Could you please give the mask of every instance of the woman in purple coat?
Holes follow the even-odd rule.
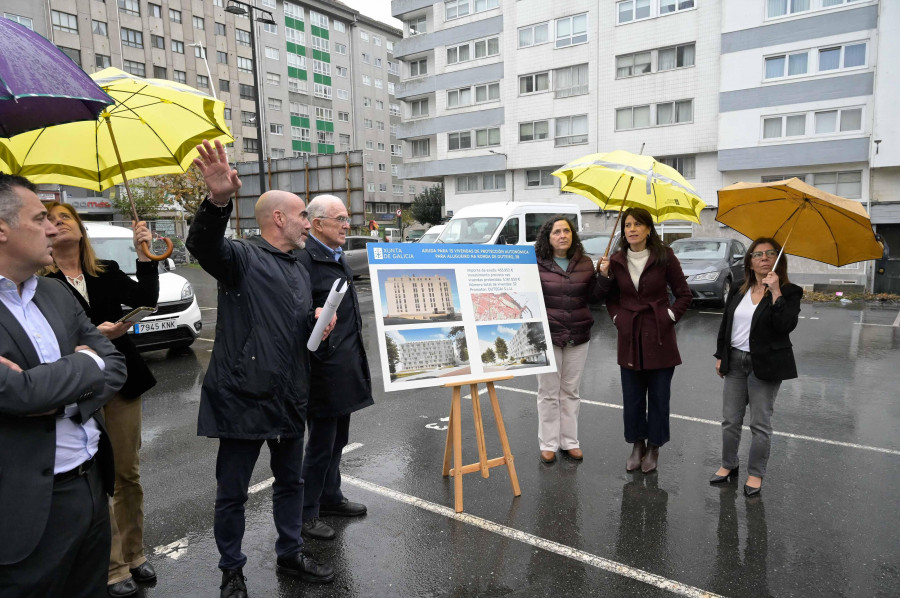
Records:
[[[626,470],[630,472],[640,467],[644,474],[656,470],[659,450],[669,439],[669,410],[670,388],[675,366],[681,363],[674,327],[690,305],[692,295],[673,251],[663,244],[656,231],[650,213],[641,208],[629,208],[622,214],[620,249],[608,259],[602,258],[598,265],[601,293],[607,293],[607,309],[618,332],[618,362],[621,371],[625,440],[634,447],[626,463]],[[676,299],[670,306],[669,288]]]
[[[577,421],[580,403],[579,387],[587,356],[593,316],[587,303],[598,298],[597,276],[592,259],[585,256],[574,225],[565,216],[557,215],[546,221],[538,232],[535,249],[552,341],[557,372],[538,375],[538,399],[540,459],[546,464],[556,461],[556,452],[560,449],[578,462],[584,458],[577,434]]]

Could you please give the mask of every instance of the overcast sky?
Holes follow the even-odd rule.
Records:
[[[390,0],[340,0],[345,4],[367,16],[375,19],[397,28],[402,28],[402,22],[391,16],[391,4]]]

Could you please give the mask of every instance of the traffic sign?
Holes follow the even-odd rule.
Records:
[[[396,215],[397,217],[401,217],[402,215],[402,211],[401,209],[397,209],[396,211]]]

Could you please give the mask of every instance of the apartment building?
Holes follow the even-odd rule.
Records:
[[[541,323],[525,323],[521,325],[507,344],[508,348],[508,356],[510,360],[523,359],[527,361],[535,362],[544,358],[544,352],[537,349],[530,341],[528,337],[529,330],[534,327],[540,327]]]
[[[455,341],[450,339],[416,341],[398,344],[400,360],[397,371],[404,371],[422,369],[428,369],[451,366],[459,363],[455,346]]]
[[[387,278],[384,285],[387,304],[387,317],[420,317],[451,314],[455,313],[453,297],[449,280],[446,276],[438,275],[417,275],[413,274]]]
[[[404,39],[395,46],[395,56],[405,63],[397,90],[405,119],[398,129],[406,157],[400,176],[444,183],[448,212],[484,201],[574,201],[582,208],[586,230],[605,231],[615,218],[579,196],[561,194],[552,170],[581,155],[620,149],[652,155],[680,171],[710,207],[701,214],[701,225],[668,221],[658,228],[667,242],[685,236],[732,234],[714,222],[717,189],[737,181],[762,181],[794,174],[817,186],[865,202],[879,231],[900,246],[899,144],[890,134],[900,129],[891,103],[899,87],[895,71],[877,68],[879,54],[890,55],[900,42],[887,32],[900,30],[899,7],[875,0],[747,0],[735,3],[706,0],[570,0],[550,3],[537,0],[393,0],[392,12],[404,22]],[[839,270],[792,259],[798,282],[871,281],[864,264]]]
[[[367,219],[394,220],[397,209],[404,209],[427,184],[398,178],[403,153],[394,135],[400,119],[400,106],[393,94],[398,81],[399,61],[393,57],[393,47],[403,32],[365,16],[339,2],[308,0],[289,2],[278,0],[257,0],[249,2],[273,15],[275,24],[255,23],[256,51],[251,48],[250,18],[227,12],[228,0],[49,0],[43,4],[25,0],[0,0],[0,13],[46,36],[89,73],[111,66],[139,76],[168,79],[191,85],[226,102],[225,116],[236,140],[230,154],[235,161],[256,162],[260,143],[265,157],[277,159],[361,149],[366,153],[365,175]],[[254,103],[254,69],[260,84],[259,111]],[[68,195],[85,195],[86,191],[69,188]],[[264,135],[257,136],[257,121]]]

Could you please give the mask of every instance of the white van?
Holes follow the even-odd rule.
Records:
[[[170,271],[175,267],[172,258],[159,262],[160,273],[159,280],[160,289],[157,312],[135,324],[128,333],[140,351],[186,347],[191,345],[197,337],[202,327],[201,313],[192,286],[186,279]],[[135,262],[137,258],[131,229],[112,225],[104,222],[83,222],[98,258],[116,261],[123,272],[135,279]]]
[[[445,226],[436,242],[462,244],[534,244],[540,227],[552,216],[562,214],[574,221],[579,232],[582,228],[580,210],[576,204],[512,202],[503,203],[499,202],[468,206],[459,210]]]

